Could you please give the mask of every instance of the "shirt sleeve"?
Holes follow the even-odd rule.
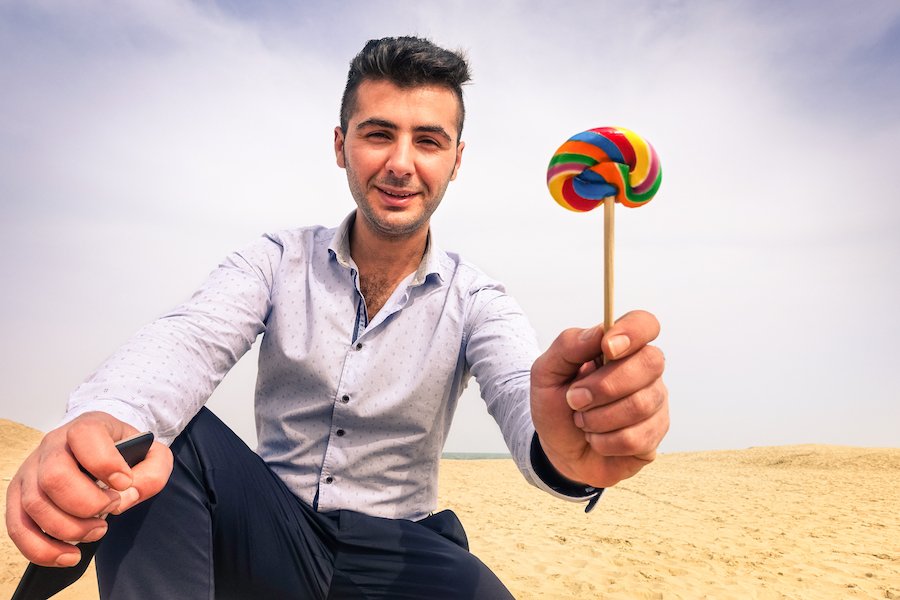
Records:
[[[139,429],[152,431],[161,442],[171,443],[203,405],[233,365],[248,351],[259,334],[265,330],[276,273],[282,256],[283,246],[274,236],[265,236],[242,250],[231,254],[214,270],[189,300],[140,330],[110,357],[70,396],[63,424],[89,411],[103,411]]]
[[[498,424],[518,469],[529,483],[559,498],[577,502],[589,501],[588,511],[594,506],[602,491],[562,479],[546,458],[537,439],[530,411],[530,369],[539,352],[535,333],[519,305],[497,284],[479,289],[476,293],[466,341],[466,358],[470,371],[478,383],[488,411]]]

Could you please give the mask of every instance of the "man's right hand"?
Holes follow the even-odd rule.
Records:
[[[91,411],[47,434],[38,447],[26,459],[10,482],[7,491],[6,525],[9,536],[26,558],[38,565],[68,567],[79,563],[80,553],[73,543],[97,541],[107,532],[106,521],[98,516],[108,513],[118,514],[159,492],[166,484],[172,469],[172,454],[168,447],[158,442],[153,443],[144,461],[130,469],[115,447],[115,443],[139,432],[133,427],[105,413]],[[103,490],[79,469],[79,464],[110,488]]]

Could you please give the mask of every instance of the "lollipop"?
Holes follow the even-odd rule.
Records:
[[[630,130],[614,127],[599,127],[574,135],[561,145],[551,159],[547,173],[547,185],[554,200],[565,208],[578,212],[587,212],[604,204],[604,329],[609,330],[613,323],[613,281],[614,207],[616,201],[628,207],[641,207],[653,198],[661,183],[662,173],[658,157],[651,145]]]

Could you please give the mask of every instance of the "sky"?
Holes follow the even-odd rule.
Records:
[[[671,452],[810,443],[900,447],[900,311],[900,167],[900,4],[892,0],[863,2],[499,1],[249,2],[0,0],[0,325],[7,341],[0,348],[0,416],[48,431],[60,421],[69,392],[137,329],[188,297],[221,258],[267,231],[316,224],[335,225],[353,208],[344,173],[334,163],[332,138],[348,63],[369,38],[414,34],[467,53],[475,79],[465,90],[467,113],[463,166],[431,224],[436,240],[502,281],[527,312],[544,348],[564,329],[602,322],[602,211],[576,214],[556,206],[545,186],[546,165],[556,148],[571,135],[596,126],[626,126],[651,142],[662,159],[663,184],[654,201],[639,209],[620,208],[616,217],[616,314],[639,308],[655,313],[663,326],[657,344],[665,351],[672,424],[660,451]],[[255,444],[252,403],[256,349],[235,366],[209,403],[251,446]],[[505,447],[472,382],[460,402],[446,452],[505,452]]]

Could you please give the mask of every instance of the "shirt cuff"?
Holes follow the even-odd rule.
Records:
[[[560,474],[547,457],[540,443],[537,432],[535,432],[532,439],[530,451],[530,458],[534,472],[550,489],[559,494],[575,499],[589,500],[584,512],[588,513],[593,509],[602,495],[604,488],[598,488],[573,481]]]

